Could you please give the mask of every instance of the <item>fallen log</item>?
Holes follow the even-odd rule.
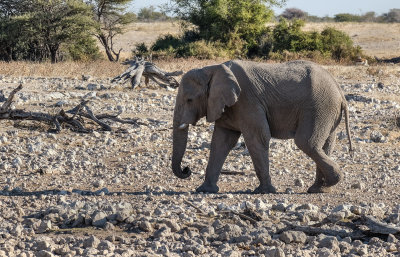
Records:
[[[0,108],[0,120],[29,120],[43,122],[54,125],[55,128],[49,131],[59,133],[63,127],[67,127],[76,132],[83,133],[89,133],[93,130],[84,127],[84,118],[90,120],[99,125],[104,131],[112,131],[112,127],[102,121],[106,119],[121,123],[131,124],[136,126],[143,125],[143,124],[133,119],[122,119],[118,117],[122,112],[114,115],[108,114],[101,114],[95,115],[88,105],[89,101],[85,100],[81,101],[77,106],[70,110],[66,111],[62,109],[56,114],[54,115],[47,113],[26,111],[24,110],[11,108],[11,107],[15,94],[23,88],[22,84],[21,84],[11,92],[9,96]],[[72,116],[67,115],[72,113]]]
[[[133,60],[128,60],[123,63],[130,66],[126,71],[112,79],[111,83],[119,83],[123,84],[130,80],[133,89],[141,83],[141,77],[144,75],[146,87],[148,84],[150,79],[160,86],[164,88],[168,86],[175,88],[179,86],[178,81],[173,76],[178,76],[183,74],[183,71],[167,72],[163,71],[154,64],[150,62],[140,59]]]
[[[340,236],[341,238],[348,237],[352,238],[354,240],[360,239],[371,238],[375,236],[387,236],[390,234],[394,235],[398,237],[400,234],[400,227],[395,226],[391,224],[384,223],[371,216],[365,215],[361,215],[363,216],[358,216],[353,219],[349,221],[341,221],[334,223],[336,228],[323,228],[320,226],[327,225],[330,223],[329,219],[325,219],[320,223],[315,224],[307,226],[305,225],[297,225],[290,222],[284,222],[286,227],[280,230],[279,233],[286,231],[292,230],[297,231],[301,231],[309,235],[315,236],[321,234],[332,236]],[[350,229],[350,231],[346,231],[345,228]]]

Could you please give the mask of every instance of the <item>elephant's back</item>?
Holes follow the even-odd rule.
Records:
[[[319,65],[309,61],[297,60],[283,63],[262,63],[247,61],[233,61],[231,64],[232,68],[238,72],[240,77],[247,77],[248,83],[254,85],[261,91],[267,90],[283,99],[287,96],[291,96],[288,100],[293,101],[292,96],[295,94],[300,100],[316,94],[323,94],[332,95],[331,97],[341,96],[342,94],[339,86],[331,74]]]

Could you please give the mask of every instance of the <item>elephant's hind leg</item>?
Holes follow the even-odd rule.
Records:
[[[338,165],[328,156],[333,149],[335,138],[335,133],[331,131],[333,124],[325,123],[321,122],[319,123],[312,119],[311,119],[303,124],[314,124],[313,130],[308,126],[301,127],[296,133],[295,140],[296,145],[311,158],[317,164],[316,178],[315,182],[308,190],[309,193],[316,193],[329,192],[332,186],[336,185],[341,180],[342,176]]]
[[[331,187],[328,187],[325,183],[324,175],[320,167],[317,164],[316,171],[316,178],[314,184],[309,188],[307,192],[310,193],[319,193],[323,192],[326,193],[331,191]],[[326,155],[329,156],[332,152],[333,151],[336,139],[336,134],[334,130],[330,135],[326,141],[324,147],[323,145],[323,149]]]

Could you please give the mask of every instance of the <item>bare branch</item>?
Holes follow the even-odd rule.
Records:
[[[0,113],[3,113],[8,112],[11,105],[14,97],[16,93],[22,89],[23,87],[21,83],[20,85],[11,92],[5,103],[3,103],[2,107],[0,109]]]
[[[151,79],[155,82],[162,87],[165,87],[165,85],[172,87],[178,87],[179,85],[178,81],[173,77],[176,76],[183,75],[183,71],[166,72],[157,67],[155,64],[142,60],[135,58],[135,60],[126,60],[123,64],[130,66],[125,72],[118,76],[114,78],[111,82],[117,82],[124,83],[128,80],[131,79],[132,88],[134,88],[140,84],[140,80],[143,75],[147,86],[149,79]]]
[[[10,109],[15,93],[22,89],[22,85],[20,85],[12,91],[6,101],[0,109],[0,119],[15,120],[31,120],[53,124],[56,128],[52,130],[59,133],[63,126],[69,127],[71,130],[82,133],[89,133],[93,130],[84,127],[83,122],[85,121],[81,117],[88,119],[93,121],[107,131],[111,131],[112,129],[109,125],[100,120],[107,119],[120,123],[127,124],[131,124],[135,126],[146,125],[133,119],[122,119],[118,117],[121,113],[114,115],[105,114],[95,115],[91,109],[87,105],[88,101],[86,100],[82,101],[72,109],[66,112],[61,109],[57,114],[53,115],[47,113],[35,112],[28,112],[18,109],[12,110]],[[71,118],[68,114],[72,114]]]

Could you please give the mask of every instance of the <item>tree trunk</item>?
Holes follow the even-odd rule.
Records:
[[[109,60],[110,61],[115,62],[119,60],[117,59],[115,59],[114,54],[113,56],[112,50],[108,44],[108,41],[106,37],[102,34],[101,34],[97,36],[101,43],[105,49],[106,54]]]

